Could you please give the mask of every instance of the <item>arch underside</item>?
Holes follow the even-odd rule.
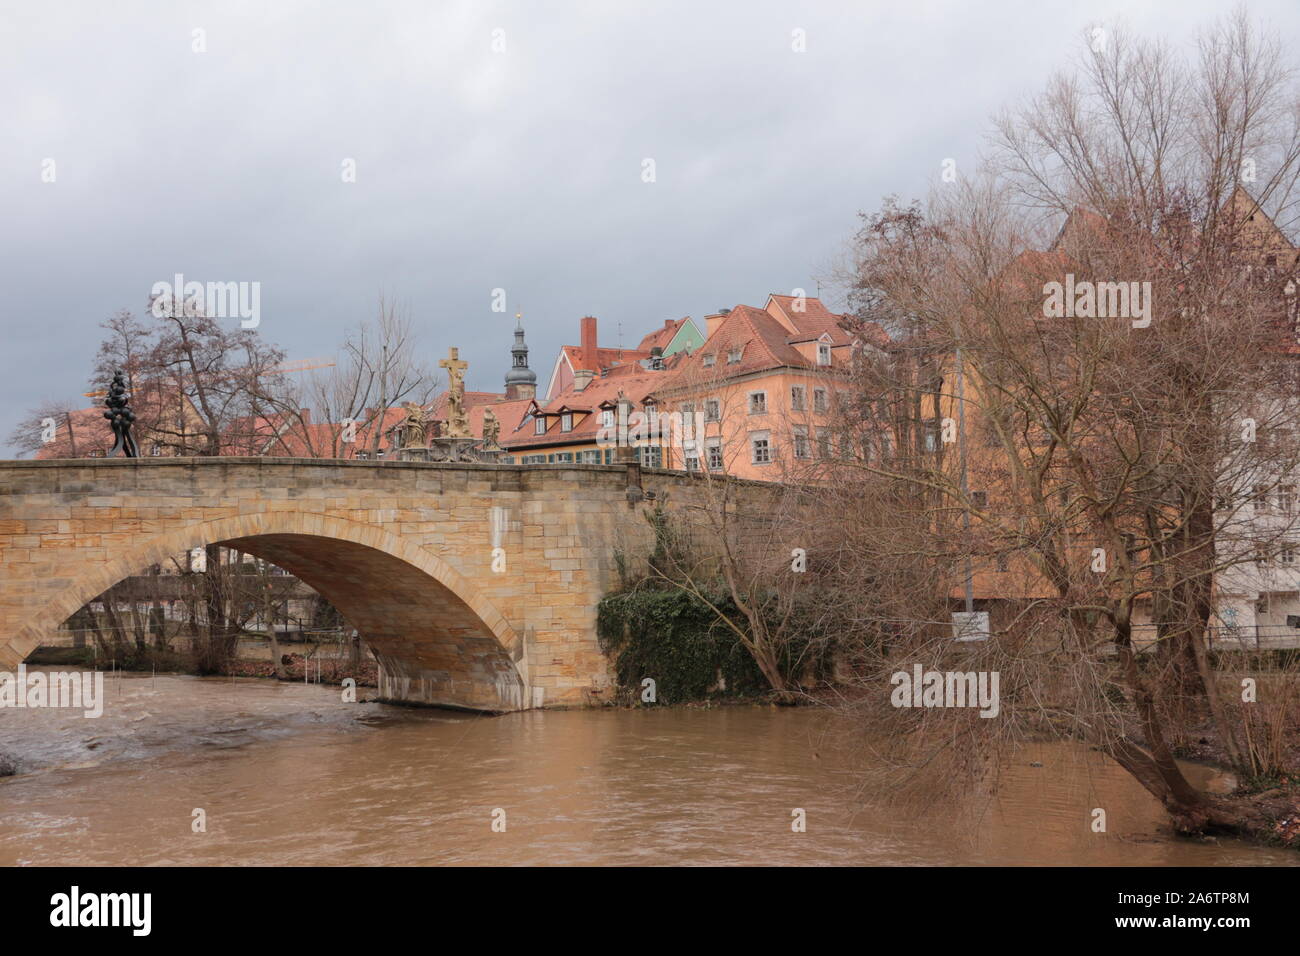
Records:
[[[256,556],[285,569],[329,600],[362,635],[380,663],[380,696],[388,700],[484,710],[513,710],[523,706],[523,686],[510,655],[475,612],[447,587],[411,564],[372,548],[349,541],[331,541],[323,547],[319,538],[292,534],[269,534],[221,541],[221,545]]]
[[[379,527],[335,517],[301,512],[260,512],[176,527],[105,559],[87,560],[68,548],[44,578],[45,586],[21,629],[2,650],[23,659],[76,610],[119,581],[193,547],[218,544],[261,557],[289,571],[330,601],[361,634],[379,660],[380,697],[391,701],[503,712],[528,706],[524,683],[514,662],[523,654],[518,637],[502,614],[471,583],[437,555]]]

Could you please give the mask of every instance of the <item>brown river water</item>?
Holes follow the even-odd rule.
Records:
[[[107,679],[105,715],[94,720],[65,709],[0,709],[0,751],[18,758],[21,774],[0,780],[0,865],[413,865],[718,864],[1298,865],[1300,854],[1230,842],[1189,842],[1169,835],[1158,804],[1122,772],[1094,754],[1053,743],[1017,754],[1002,776],[999,792],[973,824],[956,825],[941,814],[906,820],[870,809],[855,792],[856,778],[836,756],[831,716],[812,709],[726,708],[530,712],[494,717],[342,701],[338,687],[242,679],[122,675]],[[1090,832],[1090,809],[1107,807],[1109,833]],[[807,832],[791,832],[792,809],[806,811]],[[195,808],[206,814],[206,832],[192,832]],[[493,832],[494,810],[506,829]]]

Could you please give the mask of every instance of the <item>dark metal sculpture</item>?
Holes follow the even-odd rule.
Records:
[[[118,370],[115,374],[105,403],[108,409],[102,414],[110,422],[116,441],[106,457],[115,457],[121,455],[132,458],[139,457],[137,447],[130,430],[136,418],[128,406],[130,397],[127,391],[122,372]]]

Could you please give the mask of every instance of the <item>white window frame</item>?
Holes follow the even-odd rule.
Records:
[[[795,459],[804,460],[811,458],[811,450],[807,426],[799,425],[793,426],[793,456]]]
[[[747,402],[748,414],[755,415],[766,414],[768,410],[767,399],[767,394],[765,390],[756,390],[748,393]],[[755,399],[761,397],[760,403],[756,403]],[[761,407],[756,407],[756,404],[761,404]]]
[[[710,471],[722,471],[725,463],[723,458],[722,443],[720,436],[706,439],[705,444],[705,461]]]
[[[751,458],[751,464],[760,465],[771,464],[774,460],[774,451],[769,431],[760,431],[748,432],[748,439]],[[764,457],[760,457],[760,441],[762,444]]]

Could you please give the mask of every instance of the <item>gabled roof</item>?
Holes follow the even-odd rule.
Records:
[[[544,435],[538,435],[528,426],[529,416],[520,420],[513,434],[508,435],[503,426],[500,444],[505,448],[534,447],[594,442],[601,426],[599,410],[602,405],[613,404],[622,393],[633,402],[634,408],[639,408],[644,402],[637,396],[647,396],[658,386],[672,378],[675,368],[680,364],[678,354],[665,360],[665,368],[660,371],[648,370],[637,364],[620,365],[609,369],[605,374],[594,377],[581,392],[571,385],[549,402],[524,402],[525,406],[545,416],[557,416],[567,411],[575,413],[574,428],[564,433],[553,423]]]
[[[681,318],[665,320],[663,327],[652,332],[643,337],[637,348],[638,351],[644,351],[648,355],[653,348],[666,349],[677,334],[683,324],[689,320],[689,316]]]
[[[851,345],[851,337],[843,327],[845,317],[830,312],[818,297],[806,297],[799,298],[772,293],[769,298],[765,311],[785,327],[788,335],[787,341],[791,343],[811,341],[824,334],[829,335],[832,346]]]
[[[710,378],[731,377],[785,367],[817,369],[816,363],[795,346],[806,342],[825,341],[837,348],[852,346],[855,338],[844,326],[845,317],[833,314],[816,298],[804,299],[805,311],[796,310],[794,297],[773,295],[769,297],[768,307],[764,310],[740,304],[723,316],[703,346],[682,362],[678,384],[702,382]],[[728,363],[728,353],[735,349],[741,349],[741,360],[736,363]],[[714,356],[715,365],[709,366],[704,364],[705,356]],[[884,338],[884,332],[873,324],[875,330]]]

